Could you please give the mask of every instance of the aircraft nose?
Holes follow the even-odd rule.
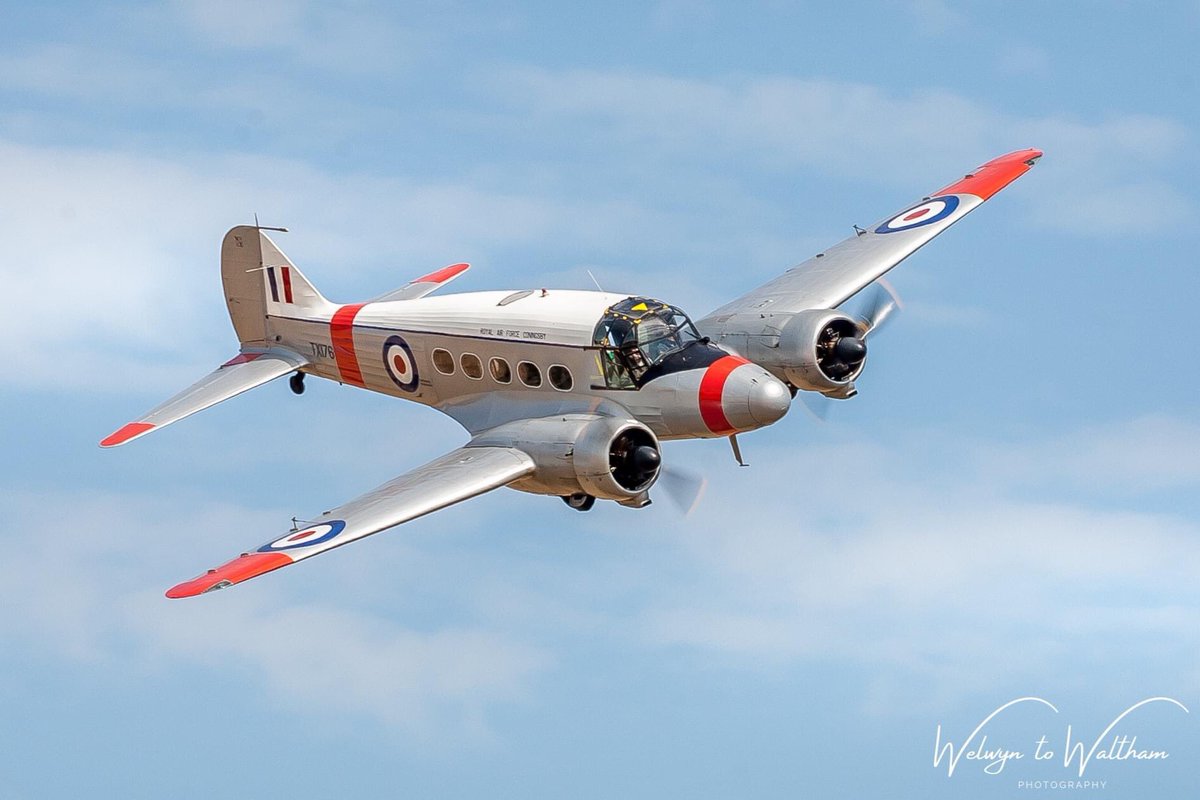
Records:
[[[763,368],[740,359],[731,360],[732,371],[728,374],[720,393],[720,405],[721,415],[710,414],[706,421],[710,430],[722,432],[751,430],[772,424],[783,416],[790,406],[790,394],[784,384]],[[701,391],[702,411],[704,407],[705,391],[703,385]]]
[[[785,385],[772,375],[764,370],[764,374],[752,380],[752,384],[748,394],[748,403],[750,415],[758,423],[764,426],[772,424],[784,416],[790,407],[791,396]]]

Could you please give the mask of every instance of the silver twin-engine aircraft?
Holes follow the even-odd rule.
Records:
[[[1030,148],[995,158],[968,175],[803,263],[694,322],[678,307],[646,297],[598,291],[544,289],[429,295],[469,269],[467,264],[450,265],[367,302],[342,305],[326,300],[259,226],[235,226],[222,240],[221,267],[225,298],[240,345],[240,353],[191,387],[100,441],[102,447],[119,446],[257,386],[289,374],[293,392],[301,393],[308,374],[431,406],[457,420],[472,437],[466,444],[290,531],[258,548],[167,591],[168,598],[188,597],[233,585],[502,486],[561,498],[580,511],[603,499],[643,508],[662,468],[659,442],[672,439],[729,437],[740,460],[736,435],[770,425],[784,416],[799,391],[842,399],[851,397],[867,356],[865,340],[891,308],[887,302],[862,315],[839,309],[845,302],[1029,169],[1042,154]]]

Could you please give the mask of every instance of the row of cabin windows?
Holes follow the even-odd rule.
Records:
[[[517,376],[522,384],[532,389],[542,386],[542,375],[539,366],[528,361],[520,361],[517,366]],[[559,391],[570,391],[573,387],[573,378],[568,368],[561,365],[551,365],[548,370],[549,384]],[[474,380],[482,380],[484,371],[482,361],[476,354],[464,353],[459,357],[459,365],[466,376]],[[489,362],[489,372],[495,382],[501,384],[510,384],[512,380],[512,371],[508,362],[501,357],[492,357]],[[455,363],[453,355],[445,349],[437,348],[432,351],[431,356],[435,369],[445,375],[453,375],[455,371]]]

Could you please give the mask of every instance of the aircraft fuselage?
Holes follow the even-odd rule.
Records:
[[[646,381],[624,388],[610,388],[594,332],[605,310],[630,296],[589,291],[541,289],[521,292],[492,291],[438,295],[418,299],[337,306],[319,310],[273,303],[267,314],[268,340],[308,358],[305,373],[439,408],[474,434],[517,419],[602,411],[638,419],[662,439],[724,436],[769,425],[784,415],[791,402],[788,387],[764,369],[705,341],[694,342],[645,373]]]

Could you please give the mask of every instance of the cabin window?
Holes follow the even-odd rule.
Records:
[[[470,378],[476,380],[481,380],[483,376],[483,368],[481,360],[477,355],[469,353],[465,353],[460,356],[460,365],[464,373]]]
[[[549,381],[554,388],[561,391],[570,391],[573,387],[573,378],[568,368],[561,365],[552,365],[548,371]]]
[[[510,366],[506,360],[498,357],[492,357],[489,366],[492,378],[498,383],[503,384],[507,384],[511,383],[512,378]]]
[[[439,372],[445,375],[452,375],[455,371],[455,366],[453,357],[450,352],[444,349],[439,348],[432,351],[432,359],[434,367]]]
[[[518,376],[523,384],[534,389],[542,384],[541,372],[537,365],[527,361],[523,361],[518,364]]]

